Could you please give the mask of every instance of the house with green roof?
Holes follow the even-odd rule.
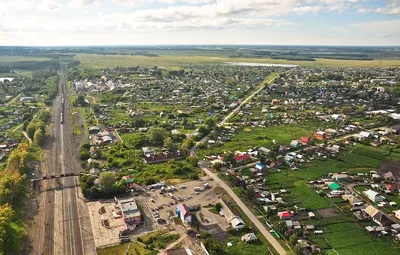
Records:
[[[340,188],[340,187],[337,183],[333,182],[329,184],[329,188],[332,190],[339,190]]]
[[[134,177],[133,179],[132,175],[129,174],[129,175],[122,177],[126,182],[126,187],[129,188],[133,188],[134,184]]]

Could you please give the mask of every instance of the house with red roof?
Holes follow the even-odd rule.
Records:
[[[236,164],[242,164],[246,163],[250,160],[250,156],[246,155],[248,154],[245,154],[241,155],[236,155],[234,158]]]
[[[283,212],[278,212],[278,214],[277,214],[280,219],[283,220],[287,220],[291,219],[291,213],[288,211],[281,211]]]
[[[301,139],[300,140],[303,145],[307,145],[309,141],[309,138],[307,137],[301,137]]]
[[[178,204],[176,207],[176,211],[178,216],[182,221],[185,225],[190,225],[192,220],[192,216],[188,208],[185,204]]]
[[[396,192],[397,188],[398,187],[392,184],[385,184],[387,190],[388,190],[392,193]]]

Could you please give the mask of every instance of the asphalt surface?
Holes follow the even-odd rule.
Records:
[[[199,163],[199,167],[210,177],[222,188],[230,195],[237,205],[241,208],[244,213],[253,223],[258,229],[260,232],[268,241],[275,249],[280,255],[285,255],[286,253],[285,249],[282,246],[272,235],[266,228],[267,227],[258,220],[258,219],[248,208],[237,195],[233,192],[231,188],[216,175],[205,166]]]

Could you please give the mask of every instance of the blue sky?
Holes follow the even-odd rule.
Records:
[[[307,45],[400,45],[400,0],[0,0],[0,45],[129,45],[198,44],[252,44]]]

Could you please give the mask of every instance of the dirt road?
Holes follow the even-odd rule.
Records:
[[[208,169],[205,165],[199,164],[199,167],[210,177],[222,188],[230,195],[235,202],[242,210],[258,229],[260,232],[268,241],[275,249],[280,255],[285,255],[286,253],[285,249],[282,246],[271,234],[266,228],[258,219],[248,208],[241,200],[232,190],[229,186],[222,181],[219,177]]]

